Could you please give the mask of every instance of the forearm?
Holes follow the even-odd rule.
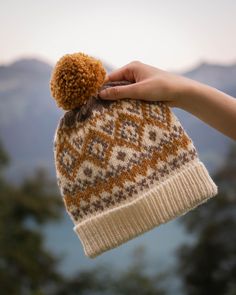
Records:
[[[184,89],[178,98],[180,107],[181,108],[191,113],[203,121],[224,134],[236,140],[236,99],[212,87],[196,81],[184,77],[186,83]]]

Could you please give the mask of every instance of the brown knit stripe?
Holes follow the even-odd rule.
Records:
[[[66,175],[70,181],[74,181],[78,167],[79,167],[84,159],[84,155],[86,152],[87,144],[95,135],[101,138],[110,143],[109,148],[106,152],[108,159],[114,145],[124,145],[131,148],[141,151],[141,145],[136,145],[131,142],[125,142],[118,138],[117,133],[113,137],[107,135],[96,130],[96,125],[95,123],[99,117],[100,118],[101,114],[98,114],[90,118],[90,125],[94,126],[95,130],[91,130],[89,134],[87,135],[85,144],[83,145],[83,149],[81,153],[77,153],[73,146],[69,143],[67,139],[71,136],[74,131],[74,127],[66,128],[66,138],[63,131],[63,126],[59,127],[57,138],[58,136],[58,141],[64,144],[60,144],[56,147],[57,161],[59,161],[58,158],[64,152],[62,151],[68,150],[76,159],[76,163],[74,168],[72,172],[65,169],[60,165],[57,166],[58,170],[62,175]],[[147,115],[148,108],[151,109],[151,107],[154,108],[154,106],[149,104],[143,104],[139,102],[141,108],[144,116],[145,120],[135,116],[131,116],[128,114],[119,113],[119,120],[115,120],[116,128],[117,132],[119,131],[121,119],[127,118],[136,122],[140,127],[137,131],[140,139],[142,136],[142,130],[143,122],[147,123],[148,122],[151,124],[163,129],[167,128],[168,130],[171,126],[171,116],[169,108],[163,106],[163,113],[165,114],[167,127],[159,121],[151,120]],[[98,160],[93,157],[88,157],[88,159],[96,165],[100,166],[103,168],[107,168],[107,161],[104,165]],[[157,104],[155,108],[156,113],[160,114],[160,106]],[[117,103],[117,109],[123,110],[121,103]],[[106,112],[112,116],[112,108]],[[133,105],[133,102],[130,104]],[[113,104],[113,108],[115,107]]]
[[[179,139],[174,139],[171,145],[169,146],[166,145],[160,153],[154,153],[150,159],[144,159],[141,165],[143,170],[140,170],[140,165],[134,165],[129,172],[130,173],[125,172],[121,173],[118,177],[109,177],[109,181],[98,184],[100,185],[95,187],[90,187],[84,192],[80,192],[76,195],[73,196],[69,195],[64,196],[66,202],[68,206],[74,205],[79,206],[81,199],[89,200],[90,196],[93,194],[98,194],[104,191],[107,191],[111,193],[112,189],[115,185],[121,187],[125,181],[131,181],[135,183],[135,177],[139,174],[145,176],[147,172],[148,167],[152,167],[154,169],[156,165],[159,160],[163,161],[167,161],[167,157],[171,154],[176,154],[180,146],[181,147],[187,149],[187,147],[190,142],[190,140],[184,132]]]
[[[93,106],[96,111],[89,117],[87,122],[81,123],[75,110],[64,116],[60,123],[54,148],[58,177],[62,190],[63,197],[68,213],[73,215],[73,219],[78,220],[89,214],[94,214],[105,209],[132,199],[143,190],[149,189],[158,183],[158,179],[154,178],[149,183],[150,173],[148,169],[158,170],[159,176],[163,177],[169,174],[169,168],[173,172],[192,159],[197,157],[196,151],[191,141],[176,118],[167,106],[159,102],[146,103],[136,100],[129,100],[125,102],[117,100],[108,108],[104,108],[100,105],[96,109],[96,102]],[[127,167],[109,161],[115,147],[120,147],[119,158],[123,159],[122,147],[127,148],[137,153],[138,157],[135,161],[130,156]],[[85,160],[92,165],[80,174],[78,172]],[[127,183],[139,184],[140,192]],[[94,166],[94,179],[88,179]],[[157,137],[159,141],[158,146],[153,145]],[[103,128],[98,128],[102,122]],[[137,177],[142,180],[138,183]],[[120,190],[113,191],[114,187]],[[150,126],[146,131],[146,126]],[[105,175],[103,171],[108,171]],[[161,132],[156,134],[154,131]],[[94,155],[94,147],[96,150]]]
[[[159,185],[164,181],[175,174],[178,174],[182,168],[195,163],[196,159],[196,152],[194,149],[189,153],[183,152],[173,159],[178,161],[178,166],[176,166],[172,169],[174,161],[171,160],[163,166],[162,163],[151,173],[147,176],[140,177],[140,179],[136,180],[135,184],[131,182],[126,182],[123,188],[117,189],[110,194],[106,192],[105,196],[103,195],[93,195],[91,200],[87,202],[83,200],[80,205],[80,207],[76,206],[67,206],[68,210],[75,221],[87,219],[88,217],[108,209],[114,208],[118,206],[126,204],[139,197],[139,195]]]

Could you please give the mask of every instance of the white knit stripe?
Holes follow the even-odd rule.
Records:
[[[92,258],[129,240],[153,228],[174,218],[184,214],[193,209],[218,193],[218,189],[209,174],[205,166],[200,160],[197,160],[162,183],[133,201],[107,211],[82,222],[74,226],[74,231],[78,234],[84,249],[86,255]]]

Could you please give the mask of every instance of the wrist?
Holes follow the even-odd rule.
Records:
[[[177,107],[187,111],[195,104],[196,98],[197,97],[198,97],[197,93],[201,87],[201,83],[183,76],[180,76],[180,78],[178,82],[178,86],[175,92],[175,96],[174,96],[176,104]]]

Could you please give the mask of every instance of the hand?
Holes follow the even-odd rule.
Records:
[[[118,81],[125,80],[133,83],[129,85],[110,87],[100,92],[99,95],[102,99],[116,99],[129,98],[153,101],[162,101],[171,107],[178,107],[194,115],[209,125],[226,135],[236,140],[236,99],[225,93],[215,88],[183,76],[173,74],[165,71],[145,64],[138,61],[134,61],[115,71],[108,75],[105,82],[112,81]]]
[[[100,92],[99,95],[102,99],[116,99],[129,98],[146,100],[153,101],[163,101],[169,106],[176,107],[180,107],[180,100],[182,88],[186,82],[186,78],[168,72],[143,63],[138,61],[134,61],[115,71],[108,75],[105,82],[114,81],[120,81],[124,80],[134,83],[129,85],[112,87],[106,89]]]

